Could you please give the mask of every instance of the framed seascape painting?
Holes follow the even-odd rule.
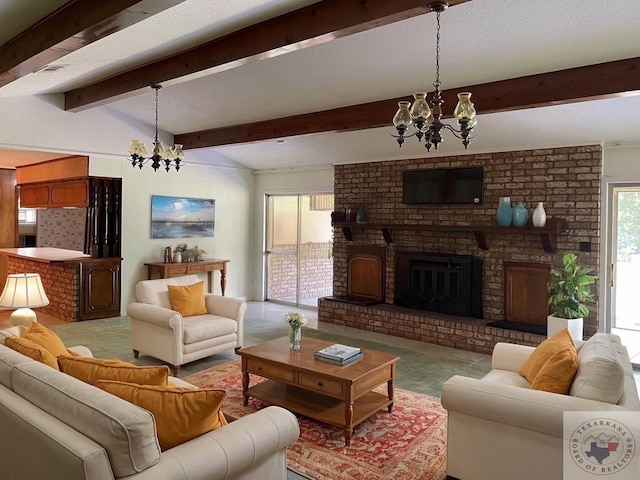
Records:
[[[215,200],[195,198],[160,196],[153,195],[151,202],[151,239],[160,239],[200,237],[213,237],[215,220]]]

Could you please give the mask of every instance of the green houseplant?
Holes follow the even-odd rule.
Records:
[[[566,252],[563,256],[563,268],[552,268],[550,272],[550,278],[548,283],[549,297],[548,303],[552,308],[553,313],[548,317],[547,326],[548,337],[562,328],[568,328],[573,338],[582,340],[582,333],[583,319],[589,315],[589,309],[587,304],[596,302],[589,286],[595,283],[596,277],[591,269],[578,265],[576,253]]]

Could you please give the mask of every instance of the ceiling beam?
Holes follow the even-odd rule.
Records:
[[[71,0],[0,47],[0,88],[41,68],[78,49],[147,18],[185,0],[113,0],[96,2],[95,0]]]
[[[493,82],[443,91],[443,99],[450,108],[446,116],[450,117],[457,102],[456,93],[462,91],[471,91],[478,115],[608,98],[640,94],[640,57]],[[175,143],[182,144],[185,149],[203,148],[327,132],[343,132],[388,126],[392,126],[392,118],[397,108],[397,102],[409,99],[405,97],[378,101],[328,110],[245,124],[181,134],[174,137]]]
[[[73,90],[65,93],[65,111],[79,111],[112,102],[147,90],[150,85],[157,84],[214,68],[220,70],[234,67],[253,61],[272,57],[413,17],[429,12],[428,2],[424,0],[323,0],[308,6],[248,27],[190,49],[130,70],[93,84]],[[472,0],[449,0],[450,7]]]

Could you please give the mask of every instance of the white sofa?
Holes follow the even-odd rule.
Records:
[[[15,480],[112,480],[116,478],[143,480],[261,480],[286,480],[286,448],[300,435],[295,415],[280,407],[268,407],[161,453],[157,440],[153,415],[145,410],[12,350],[2,344],[0,348],[0,478]],[[70,349],[89,357],[91,352],[83,347]],[[170,381],[181,386],[191,386],[180,380],[170,377]],[[0,339],[16,332],[9,329],[0,333]]]
[[[455,375],[444,384],[441,399],[443,407],[448,410],[447,447],[447,473],[450,477],[462,480],[511,480],[517,478],[552,480],[563,478],[563,411],[640,411],[640,402],[628,353],[617,336],[598,333],[586,342],[576,342],[578,353],[578,370],[568,395],[532,390],[528,381],[518,373],[534,348],[515,344],[499,343],[495,346],[492,357],[492,369],[482,380]]]
[[[136,286],[136,301],[127,306],[127,313],[131,320],[131,343],[136,359],[140,353],[147,354],[170,364],[176,376],[181,365],[231,349],[241,348],[243,344],[243,322],[247,303],[239,299],[205,293],[205,304],[208,314],[184,317],[172,308],[167,285],[187,286],[200,282],[198,275],[187,275],[172,278],[140,281]]]

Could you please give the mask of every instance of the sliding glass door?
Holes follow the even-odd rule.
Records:
[[[333,270],[331,212],[333,208],[333,194],[314,194],[312,195],[267,195],[266,202],[267,207],[265,224],[266,238],[266,300],[296,305],[317,306],[317,298],[332,295],[332,286]]]

